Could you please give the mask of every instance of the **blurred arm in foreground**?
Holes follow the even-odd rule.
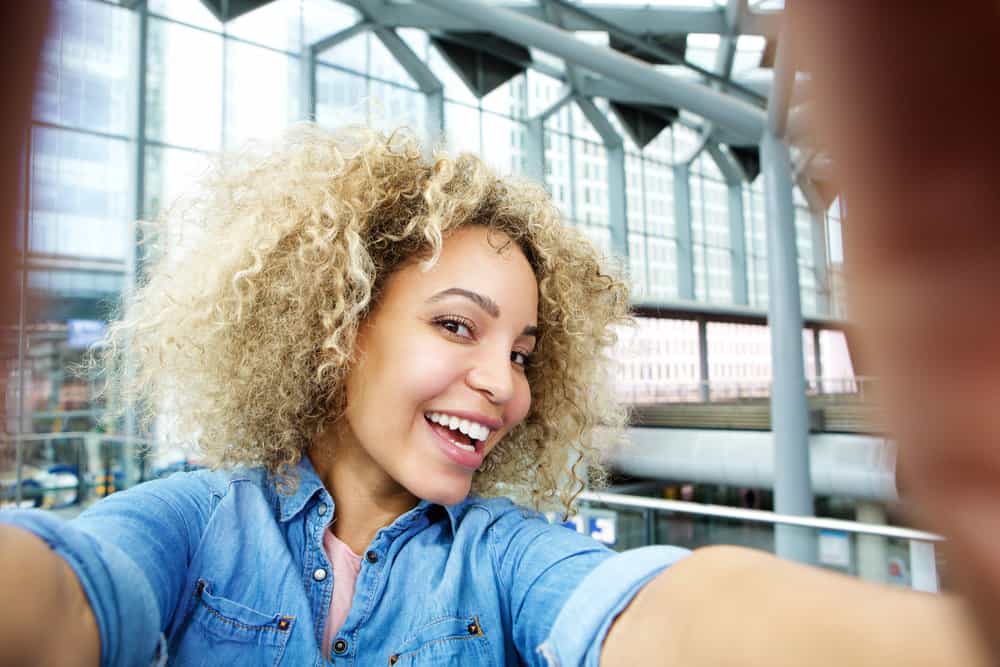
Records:
[[[945,534],[955,582],[973,603],[996,660],[1000,662],[1000,470],[1000,346],[996,343],[1000,325],[1000,225],[1000,135],[995,126],[1000,118],[1000,2],[976,0],[953,5],[942,3],[880,3],[867,0],[790,0],[786,5],[796,68],[812,73],[816,139],[829,151],[846,204],[845,257],[851,278],[850,307],[862,337],[865,357],[883,380],[885,408],[892,435],[899,440],[901,488],[928,527]]]

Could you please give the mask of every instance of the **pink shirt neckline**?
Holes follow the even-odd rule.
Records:
[[[327,529],[324,534],[323,544],[324,550],[333,570],[333,592],[323,635],[323,654],[329,656],[333,639],[342,626],[350,610],[351,605],[361,564],[361,556],[353,552],[348,545],[335,536],[332,529]]]

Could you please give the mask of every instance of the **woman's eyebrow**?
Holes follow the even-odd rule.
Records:
[[[453,287],[441,291],[429,298],[426,302],[430,303],[440,301],[449,296],[454,295],[461,296],[473,302],[488,314],[495,319],[500,316],[500,311],[499,307],[490,297],[465,289]]]
[[[427,303],[432,303],[440,301],[449,296],[461,296],[471,301],[496,320],[500,315],[500,307],[489,297],[476,292],[457,287],[453,287],[440,291],[427,299]],[[537,337],[538,331],[538,327],[534,325],[529,325],[524,328],[521,335],[528,336]]]

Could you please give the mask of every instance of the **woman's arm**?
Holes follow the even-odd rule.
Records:
[[[988,660],[963,603],[955,598],[897,590],[785,561],[759,551],[723,546],[704,548],[669,568],[646,585],[614,623],[603,646],[601,665],[651,664],[722,667],[728,665],[773,667],[807,665],[823,667],[904,665],[910,667],[937,665],[988,666]]]
[[[80,582],[68,564],[36,536],[19,528],[0,525],[0,588],[5,602],[0,606],[0,664],[10,666],[57,665],[98,665],[100,660],[100,642],[95,618]]]

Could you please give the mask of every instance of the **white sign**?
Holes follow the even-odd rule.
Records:
[[[821,564],[846,569],[850,568],[851,560],[851,548],[849,535],[843,531],[821,530],[819,537],[819,560]]]

